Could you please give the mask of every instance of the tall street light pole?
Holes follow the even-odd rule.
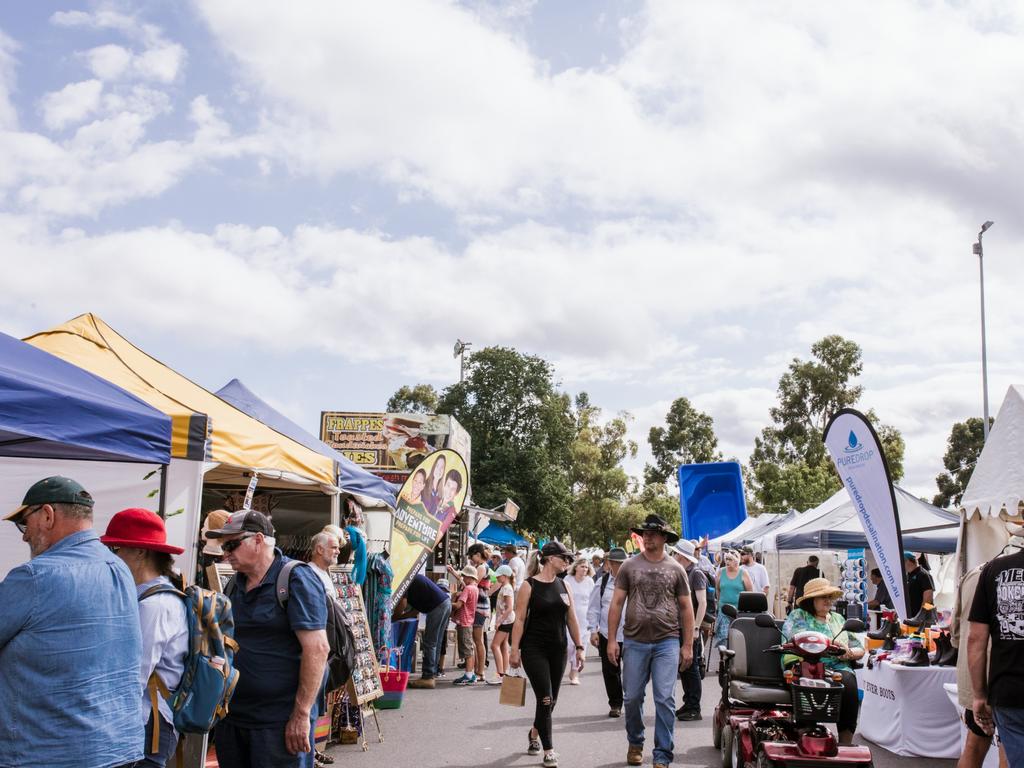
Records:
[[[453,356],[460,359],[460,383],[464,382],[465,362],[465,352],[468,347],[472,346],[472,343],[463,341],[459,338],[454,347],[454,354]]]
[[[987,348],[986,337],[984,280],[983,259],[983,247],[982,240],[984,233],[995,223],[992,221],[986,221],[979,232],[977,241],[973,246],[973,253],[979,257],[980,294],[982,357],[983,391],[983,441],[987,442],[989,431],[989,408],[987,374]]]

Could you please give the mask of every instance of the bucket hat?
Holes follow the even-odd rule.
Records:
[[[21,504],[12,512],[3,518],[6,522],[17,519],[26,509],[43,504],[63,503],[83,505],[90,507],[94,507],[94,499],[80,484],[73,479],[61,476],[51,476],[37,482],[30,487],[26,493]]]
[[[801,605],[807,600],[817,597],[826,597],[839,598],[843,594],[842,590],[832,585],[827,578],[821,577],[810,579],[805,585],[803,594],[798,602]]]
[[[613,547],[607,552],[606,559],[613,562],[625,562],[628,556],[624,549],[621,547]]]
[[[681,556],[692,564],[696,564],[698,562],[698,558],[694,555],[695,548],[692,542],[681,538],[673,547],[672,552],[673,554]]]
[[[669,528],[665,520],[656,514],[650,514],[646,518],[642,526],[631,529],[636,534],[641,535],[645,532],[656,532],[664,534],[666,536],[668,544],[674,544],[679,540],[680,536]]]
[[[135,548],[170,554],[182,554],[184,549],[167,543],[164,521],[154,512],[140,508],[130,508],[118,512],[111,519],[104,534],[99,540],[105,545]]]
[[[479,580],[478,573],[476,567],[471,565],[467,565],[459,572],[463,577],[476,579]]]

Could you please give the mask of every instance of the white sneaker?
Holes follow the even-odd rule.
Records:
[[[554,751],[550,751],[545,754],[543,760],[542,765],[546,768],[557,768],[558,764],[558,755]]]

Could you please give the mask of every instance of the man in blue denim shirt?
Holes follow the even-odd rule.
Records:
[[[76,482],[65,477],[48,477],[28,489],[22,505],[3,519],[16,523],[30,549],[32,560],[12,570],[0,585],[0,768],[46,765],[50,768],[110,768],[130,766],[141,758],[144,733],[138,695],[138,669],[142,652],[136,593],[131,573],[122,561],[101,544],[92,527],[93,498]]]

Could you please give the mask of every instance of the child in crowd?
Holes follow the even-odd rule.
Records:
[[[496,574],[498,586],[495,616],[495,631],[491,647],[499,683],[509,667],[510,638],[515,619],[514,603],[515,599],[515,579],[513,570],[509,565],[505,564],[498,567]]]
[[[473,637],[474,622],[479,594],[477,570],[475,566],[467,565],[459,574],[464,585],[452,607],[452,615],[456,626],[458,650],[460,656],[465,659],[466,673],[452,683],[459,687],[476,683],[476,650]]]

